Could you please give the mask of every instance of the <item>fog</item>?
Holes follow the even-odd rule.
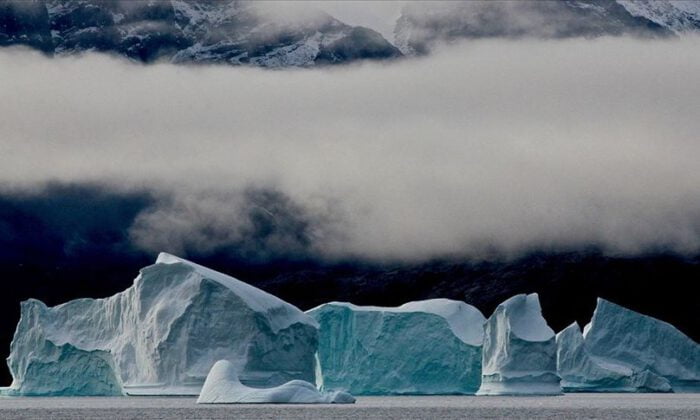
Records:
[[[49,58],[23,50],[0,49],[0,181],[5,191],[27,191],[53,181],[98,184],[115,191],[152,190],[161,201],[138,217],[129,231],[133,241],[144,250],[194,248],[205,250],[245,240],[247,219],[241,216],[252,190],[275,190],[291,203],[283,209],[302,214],[312,249],[321,257],[417,260],[445,256],[513,255],[536,249],[552,250],[594,246],[615,254],[636,254],[660,249],[683,253],[700,252],[700,103],[700,51],[697,38],[660,41],[603,38],[594,40],[527,41],[474,41],[445,48],[426,58],[400,60],[393,63],[276,71],[218,66],[138,65],[101,55]]]
[[[286,21],[291,17],[302,21],[316,10],[320,10],[349,25],[367,27],[379,31],[389,42],[393,41],[394,36],[393,32],[397,20],[400,16],[406,1],[394,0],[390,1],[380,0],[351,0],[339,1],[309,0],[301,2],[283,2],[267,1],[256,1],[253,6],[270,16],[270,12]]]

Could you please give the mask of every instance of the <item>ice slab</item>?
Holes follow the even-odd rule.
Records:
[[[482,383],[476,395],[561,395],[560,379],[557,374],[556,355],[557,349],[555,335],[542,316],[537,294],[521,294],[512,297],[499,305],[485,324],[484,333],[482,368]]]
[[[700,392],[700,345],[668,323],[633,311],[599,297],[591,322],[584,329],[584,340],[588,353],[600,363],[623,367],[639,374],[648,371],[647,377],[652,375],[666,378],[675,392]]]
[[[432,299],[423,301],[411,302],[398,307],[359,306],[348,303],[333,302],[322,305],[306,312],[317,320],[320,326],[319,351],[319,361],[320,377],[325,388],[340,389],[359,395],[434,394],[473,394],[479,388],[481,372],[481,350],[484,318],[479,310],[463,302],[446,299]]]
[[[270,388],[255,388],[246,386],[241,383],[234,364],[224,359],[215,363],[206,379],[197,403],[204,404],[262,403],[302,403],[309,404],[332,403],[354,403],[356,398],[345,392],[320,392],[311,383],[301,380],[295,380]]]
[[[670,383],[664,378],[648,370],[636,370],[622,364],[598,358],[590,355],[579,325],[575,322],[557,334],[557,365],[558,373],[562,379],[562,387],[565,392],[668,392],[672,390]]]
[[[197,395],[209,370],[217,360],[226,359],[234,363],[243,383],[270,386],[279,385],[295,378],[313,382],[315,378],[315,355],[318,339],[317,322],[294,306],[236,279],[168,254],[161,254],[155,264],[142,269],[131,288],[106,299],[80,299],[50,308],[35,299],[22,302],[20,320],[12,342],[8,364],[14,380],[8,392],[20,395],[112,395],[123,392],[142,395]]]

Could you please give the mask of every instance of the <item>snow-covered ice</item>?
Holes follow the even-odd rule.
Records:
[[[555,335],[542,316],[537,294],[518,294],[500,304],[485,324],[484,329],[482,376],[482,383],[477,395],[554,395],[561,394],[560,379],[556,372],[556,353],[557,349]]]
[[[666,378],[675,392],[700,391],[700,345],[668,323],[633,311],[603,299],[599,298],[591,321],[584,329],[583,335],[587,351],[600,363],[627,368],[638,374],[642,374],[646,371],[653,375]]]
[[[479,310],[463,302],[446,299],[434,299],[407,303],[398,307],[357,306],[349,303],[334,302],[325,304],[308,311],[320,324],[319,353],[320,375],[325,388],[345,390],[357,395],[428,394],[472,394],[479,388],[481,372],[481,351],[484,317]]]
[[[154,265],[143,268],[130,288],[107,299],[78,299],[50,308],[36,299],[22,302],[20,320],[11,345],[11,353],[7,360],[13,379],[11,387],[3,392],[13,395],[86,395],[153,394],[197,395],[209,370],[217,360],[225,359],[234,364],[243,382],[249,385],[274,386],[296,379],[313,382],[315,378],[315,355],[318,339],[318,326],[314,320],[292,305],[241,281],[171,255],[161,253]]]
[[[197,403],[213,404],[240,403],[304,403],[308,404],[331,403],[354,403],[356,398],[345,392],[320,392],[311,383],[301,380],[293,380],[278,386],[267,388],[254,388],[242,384],[239,378],[234,364],[226,360],[221,360],[215,363],[206,379]]]
[[[668,392],[672,390],[670,383],[664,378],[648,370],[636,370],[608,359],[601,359],[590,355],[580,328],[578,324],[575,322],[557,334],[557,363],[558,373],[562,379],[561,385],[565,392]]]

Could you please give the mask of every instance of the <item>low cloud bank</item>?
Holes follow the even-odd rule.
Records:
[[[417,259],[446,256],[512,255],[535,249],[551,250],[595,246],[612,253],[634,254],[658,249],[693,254],[700,251],[700,118],[700,52],[697,38],[669,41],[622,39],[547,41],[478,41],[447,48],[425,59],[405,60],[389,65],[364,65],[330,69],[275,71],[230,67],[141,66],[99,55],[51,59],[21,50],[0,49],[0,181],[5,191],[35,189],[49,181],[101,184],[114,191],[154,191],[155,202],[136,217],[128,232],[134,245],[148,251],[177,248],[209,251],[246,242],[251,232],[275,225],[275,235],[255,246],[275,252],[297,248],[326,258]]]

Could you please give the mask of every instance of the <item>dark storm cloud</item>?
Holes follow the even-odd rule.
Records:
[[[700,144],[697,140],[700,57],[696,38],[648,42],[629,39],[473,42],[447,49],[425,60],[405,60],[395,64],[298,71],[179,67],[170,65],[138,66],[100,56],[52,59],[21,51],[0,52],[0,181],[14,189],[32,188],[47,181],[100,183],[115,192],[128,193],[145,188],[154,193],[155,202],[135,215],[127,233],[134,246],[149,253],[168,248],[209,252],[252,242],[255,249],[336,257],[420,259],[446,255],[480,256],[487,252],[515,254],[532,249],[554,249],[596,246],[609,252],[631,254],[662,248],[688,254],[700,251]],[[274,191],[281,199],[272,204],[246,191]],[[251,232],[262,232],[277,225],[275,233],[253,240]]]

